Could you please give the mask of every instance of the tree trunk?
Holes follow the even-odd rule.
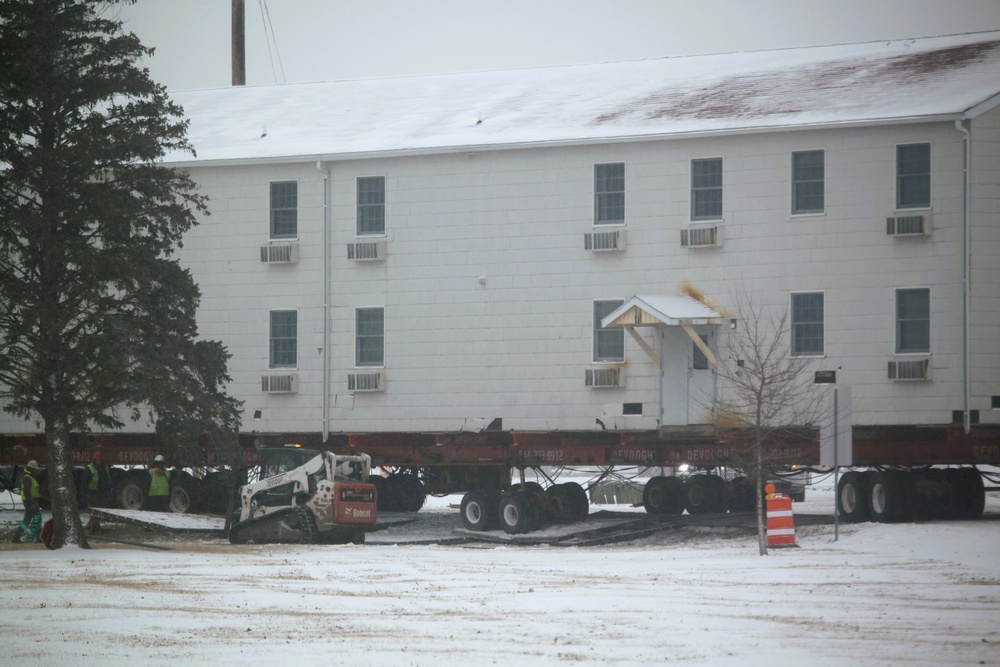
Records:
[[[54,549],[70,544],[77,545],[81,548],[89,549],[79,512],[73,472],[72,457],[68,431],[60,420],[46,420],[45,425],[46,446],[48,457],[48,470],[49,492],[54,524],[54,533],[50,547]]]
[[[762,438],[758,432],[755,439],[755,474],[756,480],[755,484],[756,494],[757,528],[758,537],[759,555],[768,555],[766,535],[767,531],[766,524],[766,509],[763,492],[767,481],[764,473],[763,448]]]

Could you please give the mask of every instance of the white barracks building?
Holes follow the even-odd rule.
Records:
[[[630,431],[713,423],[704,398],[715,382],[711,361],[691,335],[730,364],[721,344],[740,293],[790,317],[787,354],[811,357],[814,370],[835,371],[836,383],[852,387],[855,425],[1000,425],[1000,31],[938,38],[504,71],[206,90],[172,94],[185,110],[196,155],[169,155],[166,163],[189,172],[210,200],[211,213],[188,235],[179,256],[201,287],[200,334],[223,342],[232,355],[230,393],[245,401],[244,432],[310,434]],[[633,330],[607,325],[624,313]]]

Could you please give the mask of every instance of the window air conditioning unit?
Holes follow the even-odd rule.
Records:
[[[357,392],[384,392],[384,373],[380,372],[374,373],[357,373],[348,375],[348,391]]]
[[[888,371],[887,375],[889,380],[898,381],[923,381],[930,380],[930,359],[922,359],[918,360],[894,361],[888,361]]]
[[[592,388],[617,388],[622,386],[621,381],[621,374],[619,368],[604,368],[600,369],[586,369],[585,382],[586,386]]]
[[[298,262],[299,256],[299,244],[271,244],[260,247],[261,263],[278,263],[293,264]]]
[[[606,231],[586,233],[584,236],[584,244],[585,250],[596,251],[616,251],[624,249],[625,245],[625,234],[624,230],[615,230],[611,231]]]
[[[716,247],[722,245],[722,227],[714,226],[709,227],[693,227],[680,230],[681,247],[693,248],[708,247]]]
[[[895,216],[886,218],[886,231],[887,235],[895,237],[914,236],[925,236],[930,234],[931,226],[931,217],[929,213],[922,214]]]
[[[356,241],[347,244],[347,259],[355,261],[381,261],[385,259],[386,251],[386,245],[384,240],[379,240],[375,241]]]
[[[262,393],[297,393],[297,374],[268,374],[261,377]]]

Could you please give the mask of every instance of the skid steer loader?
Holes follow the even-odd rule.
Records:
[[[230,517],[229,539],[231,543],[363,543],[367,532],[373,530],[376,522],[377,491],[375,486],[367,482],[371,463],[368,454],[338,455],[330,452],[304,449],[297,446],[260,449],[261,463],[259,479],[241,487],[239,493],[240,506]]]

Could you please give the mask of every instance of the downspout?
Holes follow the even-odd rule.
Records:
[[[971,131],[964,118],[955,121],[955,128],[963,134],[963,263],[963,353],[962,358],[963,380],[963,423],[964,431],[967,435],[971,429],[970,407],[971,399],[970,360],[971,312],[971,181]]]
[[[330,277],[331,272],[330,259],[329,183],[330,172],[323,162],[317,160],[316,167],[323,175],[323,316],[322,339],[323,372],[322,393],[322,442],[326,442],[329,436],[330,428],[330,346],[329,342],[330,332]]]

